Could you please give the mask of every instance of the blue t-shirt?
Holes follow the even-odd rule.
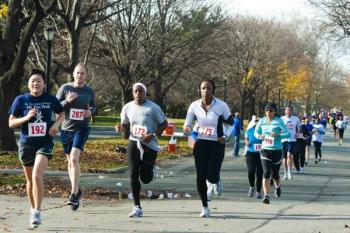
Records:
[[[248,129],[245,134],[245,137],[248,137],[249,143],[248,148],[247,146],[247,151],[252,152],[258,152],[260,151],[256,149],[259,147],[261,148],[262,140],[258,139],[254,136],[255,127],[252,127]]]
[[[240,118],[236,117],[234,119],[234,126],[232,132],[232,134],[230,135],[235,136],[240,136],[240,131],[243,130],[244,130],[242,122]]]
[[[52,143],[53,139],[48,133],[50,128],[54,123],[54,113],[58,114],[64,111],[63,108],[57,98],[44,92],[41,96],[36,97],[32,96],[29,92],[24,94],[16,97],[8,113],[18,118],[26,116],[32,108],[36,108],[37,112],[36,116],[31,118],[29,122],[22,124],[21,127],[20,141],[24,143],[28,142],[36,144],[45,144]],[[46,123],[46,132],[43,132],[44,136],[29,136],[28,128],[30,123]],[[33,131],[34,130],[41,130],[44,128],[41,126],[36,126],[31,124],[30,127],[34,127]]]

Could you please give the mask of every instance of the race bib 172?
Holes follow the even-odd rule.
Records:
[[[132,128],[132,135],[136,136],[137,137],[142,137],[146,135],[147,133],[147,128],[146,126],[134,125]]]

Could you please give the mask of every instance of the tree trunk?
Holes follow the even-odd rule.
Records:
[[[17,149],[17,144],[15,138],[14,131],[8,127],[8,117],[9,119],[8,111],[14,99],[19,91],[19,84],[17,83],[7,82],[9,83],[1,83],[0,86],[0,103],[2,103],[2,105],[0,109],[0,123],[1,121],[0,128],[0,151],[16,151]],[[7,75],[11,75],[8,72]]]
[[[72,73],[73,73],[74,69],[74,67],[78,64],[79,60],[79,47],[80,31],[78,30],[74,30],[76,31],[70,31],[70,44],[69,59],[70,63],[69,70],[70,71],[68,75],[68,82],[73,82],[74,80]]]

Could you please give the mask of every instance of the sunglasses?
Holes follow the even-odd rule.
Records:
[[[265,111],[268,112],[273,112],[274,110],[270,108],[266,108]]]

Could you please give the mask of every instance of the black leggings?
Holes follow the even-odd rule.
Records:
[[[338,128],[339,135],[339,139],[343,139],[344,131],[344,129],[342,129]]]
[[[262,184],[263,170],[259,152],[251,152],[247,151],[246,158],[246,162],[248,170],[248,176],[250,187],[255,187],[255,177],[256,179],[256,188],[259,193],[261,190]]]
[[[315,159],[320,158],[321,160],[322,156],[321,149],[322,143],[317,141],[313,141],[315,152]]]
[[[153,169],[157,155],[157,151],[155,151],[143,145],[144,152],[143,156],[143,160],[141,162],[140,156],[140,152],[135,141],[130,140],[127,149],[127,158],[130,177],[131,188],[135,205],[140,205],[140,195],[141,185],[140,180],[145,184],[151,182],[153,178]]]
[[[306,141],[301,142],[297,141],[294,151],[293,158],[294,164],[297,171],[300,171],[300,167],[304,167],[305,161],[305,155]]]
[[[266,179],[270,179],[271,174],[274,180],[278,180],[280,176],[279,177],[279,172],[281,164],[282,158],[283,160],[282,151],[280,150],[267,150],[263,149],[262,151],[261,149],[261,159],[263,170],[263,177]]]
[[[208,207],[207,194],[207,188],[206,179],[211,183],[217,183],[220,179],[220,172],[222,163],[224,157],[225,145],[215,141],[203,140],[198,140],[195,144],[193,151],[195,161],[195,165],[197,174],[196,183],[197,181],[197,189],[199,194],[201,198],[202,204],[204,207]]]

